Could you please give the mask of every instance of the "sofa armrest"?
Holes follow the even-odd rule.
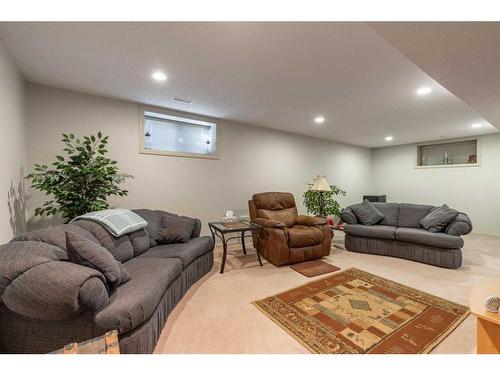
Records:
[[[296,224],[299,225],[307,226],[324,225],[328,223],[328,222],[326,218],[311,216],[304,215],[300,215],[297,217]]]
[[[463,213],[459,213],[457,217],[445,227],[445,233],[451,235],[458,236],[465,235],[471,233],[473,228],[472,223],[470,219],[467,215]]]
[[[342,211],[340,217],[342,221],[343,222],[347,224],[358,224],[358,221],[356,216],[350,207],[349,207],[342,209]]]
[[[274,220],[262,218],[256,218],[252,219],[252,222],[261,226],[265,228],[286,228],[286,226],[284,223]]]
[[[66,319],[83,311],[97,311],[109,303],[108,290],[103,275],[96,270],[66,261],[60,258],[66,253],[53,246],[41,242],[24,241],[11,243],[0,246],[0,273],[1,277],[0,290],[2,301],[7,308],[21,315],[40,320],[61,320]]]
[[[68,262],[50,262],[39,265],[28,270],[16,278],[15,282],[10,284],[5,290],[2,296],[3,303],[11,310],[22,315],[41,320],[64,320],[85,310],[94,311],[100,310],[109,303],[108,292],[103,275],[97,271],[86,267]]]

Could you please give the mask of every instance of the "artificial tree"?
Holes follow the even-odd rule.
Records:
[[[107,198],[112,195],[125,196],[129,192],[118,186],[128,178],[133,178],[131,175],[120,173],[117,166],[117,162],[106,157],[108,140],[109,136],[104,136],[99,131],[96,136],[85,136],[81,139],[77,138],[72,134],[62,134],[62,141],[65,145],[64,150],[66,156],[56,155],[56,161],[49,166],[41,164],[34,164],[34,171],[24,178],[31,181],[31,186],[51,196],[51,200],[46,201],[42,206],[35,209],[35,216],[47,216],[59,214],[67,222],[83,213],[102,210],[108,208]]]
[[[308,214],[321,215],[331,215],[339,218],[341,211],[341,205],[337,202],[336,197],[340,195],[345,196],[347,192],[335,185],[330,185],[331,191],[319,191],[311,190],[313,183],[308,184],[308,189],[303,195],[304,206],[305,206]],[[321,211],[321,206],[323,209],[323,214]]]

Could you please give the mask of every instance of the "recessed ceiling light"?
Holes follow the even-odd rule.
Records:
[[[160,71],[157,71],[152,74],[152,78],[157,81],[163,81],[167,80],[167,75]]]
[[[427,87],[422,87],[417,90],[417,95],[422,96],[429,94],[432,90],[432,88],[425,86]]]
[[[314,118],[314,122],[318,124],[321,124],[325,122],[325,118],[322,116],[317,116]]]
[[[483,127],[483,124],[481,123],[474,123],[473,125],[472,123],[472,128],[477,128],[475,129]]]
[[[394,139],[393,136],[386,136],[385,139],[387,141],[392,141]]]

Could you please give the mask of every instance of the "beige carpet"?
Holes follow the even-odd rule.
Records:
[[[267,262],[262,268],[255,262],[252,266],[251,257],[254,252],[250,245],[244,268],[237,268],[238,262],[233,258],[231,269],[222,275],[218,273],[218,263],[212,272],[192,287],[170,316],[158,342],[155,353],[310,353],[306,349],[258,310],[251,302],[301,285],[317,278],[307,278],[287,267],[277,268]],[[344,269],[354,267],[467,306],[470,292],[474,285],[484,280],[500,276],[500,237],[479,235],[465,235],[464,260],[462,268],[457,270],[450,270],[394,258],[348,252],[343,249],[343,235],[336,231],[331,255],[325,260]],[[470,316],[431,353],[474,353],[476,349],[475,318]],[[237,250],[233,245],[230,249]]]

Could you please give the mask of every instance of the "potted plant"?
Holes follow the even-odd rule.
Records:
[[[315,184],[309,182],[308,189],[303,195],[303,201],[308,214],[311,214],[319,216],[330,216],[339,217],[341,212],[341,206],[335,198],[340,195],[345,196],[347,192],[335,185],[329,185],[330,189],[328,192],[325,188],[321,191],[312,189]]]
[[[62,134],[62,141],[65,145],[64,151],[66,155],[58,155],[50,167],[46,165],[34,164],[34,171],[24,178],[31,181],[31,186],[51,196],[50,200],[46,201],[42,206],[35,209],[35,216],[47,216],[59,214],[67,224],[71,219],[88,212],[97,211],[108,208],[107,198],[112,195],[125,196],[129,193],[118,186],[128,178],[134,178],[130,175],[118,172],[117,162],[106,157],[107,151],[108,136],[103,137],[102,133],[98,132],[97,136],[86,136],[81,139],[77,138],[72,134]]]

